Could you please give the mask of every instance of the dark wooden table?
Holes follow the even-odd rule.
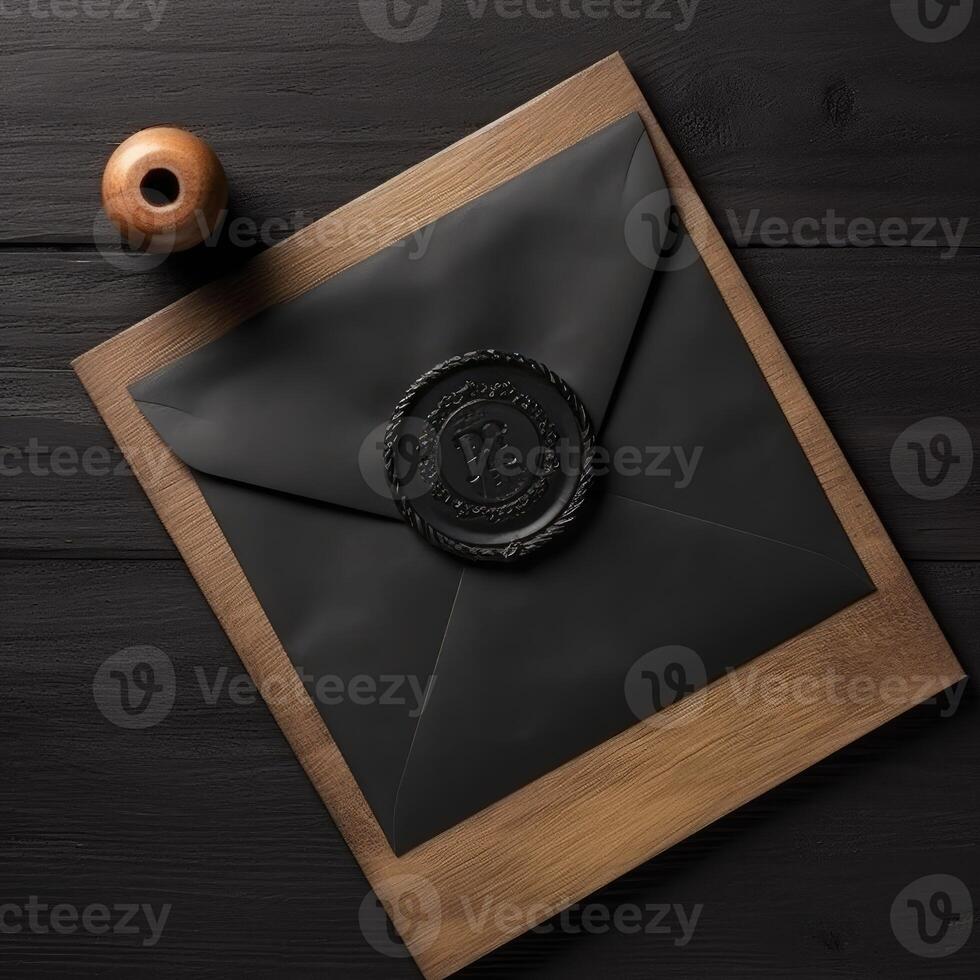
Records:
[[[902,30],[885,0],[710,0],[692,5],[644,0],[637,20],[631,3],[511,3],[444,2],[441,18],[405,3],[403,44],[376,36],[356,2],[204,0],[6,0],[0,15],[0,972],[5,976],[414,976],[410,961],[385,957],[365,941],[358,919],[366,884],[261,700],[208,697],[208,685],[237,676],[242,667],[67,365],[73,356],[613,50],[622,50],[968,671],[980,665],[980,480],[944,500],[923,500],[903,489],[889,464],[893,443],[908,425],[949,416],[980,438],[980,13],[957,38],[926,44],[922,28]],[[891,902],[910,881],[940,872],[958,877],[980,903],[978,707],[972,682],[954,711],[949,698],[917,709],[603,890],[590,901],[609,915],[628,904],[647,911],[664,903],[700,917],[688,944],[673,931],[590,928],[574,917],[510,945],[468,970],[466,975],[668,977],[974,977],[980,974],[980,928],[956,954],[933,960],[911,954],[892,934]],[[188,126],[213,142],[232,180],[233,208],[221,242],[140,270],[121,252],[98,209],[98,176],[111,147],[134,130],[163,121]],[[165,721],[144,731],[117,728],[96,707],[92,679],[107,656],[135,644],[158,647],[174,662],[177,700]],[[61,925],[37,905],[138,905],[170,910],[161,936]]]

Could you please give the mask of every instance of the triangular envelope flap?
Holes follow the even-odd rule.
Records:
[[[782,410],[702,259],[682,245],[675,254],[693,256],[693,260],[658,271],[602,438],[609,457],[608,490],[661,507],[806,548],[844,566],[866,585],[869,579]]]
[[[639,262],[630,251],[625,230],[628,215],[638,203],[664,189],[663,177],[640,117],[633,113],[431,224],[411,239],[386,249],[288,303],[272,308],[134,385],[131,393],[166,443],[190,466],[212,475],[394,517],[382,470],[380,442],[384,425],[404,391],[422,374],[452,356],[480,349],[512,350],[539,360],[563,377],[583,399],[597,425],[601,424],[652,277],[651,262]]]
[[[699,687],[819,622],[868,591],[838,567],[806,551],[615,496],[605,496],[571,547],[504,575],[476,567],[465,571],[435,672],[439,676],[421,718],[398,794],[393,847],[401,854],[657,711],[656,696],[642,668],[647,660],[665,692],[673,681],[670,661],[679,657],[685,686]],[[757,697],[748,679],[741,691],[746,698]]]
[[[425,543],[407,526],[230,481],[198,474],[199,486],[290,659],[385,833],[391,838],[396,793],[427,692],[436,685],[435,665],[461,575],[459,562]],[[261,692],[272,704],[281,694],[285,678],[273,678]]]

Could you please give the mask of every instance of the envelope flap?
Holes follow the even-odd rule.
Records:
[[[574,547],[503,576],[479,567],[465,570],[434,671],[439,678],[424,706],[397,794],[393,847],[401,854],[531,781],[650,716],[864,596],[873,588],[816,555],[762,536],[752,535],[608,494]],[[741,695],[748,701],[757,696],[749,679]],[[679,666],[681,681],[672,678],[671,664]]]
[[[659,508],[774,540],[823,556],[863,582],[868,576],[778,402],[702,260],[698,260],[657,277],[604,433],[605,446],[613,460],[623,450],[639,451],[634,459],[622,457],[623,465],[610,467],[608,490]]]
[[[597,427],[603,420],[649,286],[655,263],[639,261],[630,250],[624,230],[629,212],[651,195],[667,209],[664,180],[641,119],[635,112],[286,304],[270,308],[219,339],[133,385],[131,392],[163,439],[185,463],[205,473],[395,518],[383,473],[379,441],[395,404],[413,381],[440,362],[467,351],[488,348],[516,351],[543,362],[565,379],[585,402]]]

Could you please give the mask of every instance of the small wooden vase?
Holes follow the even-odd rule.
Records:
[[[135,133],[118,146],[107,163],[102,177],[102,205],[108,217],[120,230],[133,248],[159,253],[185,250],[199,244],[214,230],[227,204],[228,196],[227,180],[219,159],[207,143],[187,131],[170,127],[152,127]]]

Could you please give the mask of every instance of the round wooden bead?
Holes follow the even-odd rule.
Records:
[[[105,167],[102,180],[102,203],[107,216],[121,231],[132,247],[151,252],[172,252],[190,248],[204,240],[216,226],[227,204],[228,196],[227,180],[219,159],[207,143],[187,131],[163,126],[145,129],[131,136],[116,148]]]

